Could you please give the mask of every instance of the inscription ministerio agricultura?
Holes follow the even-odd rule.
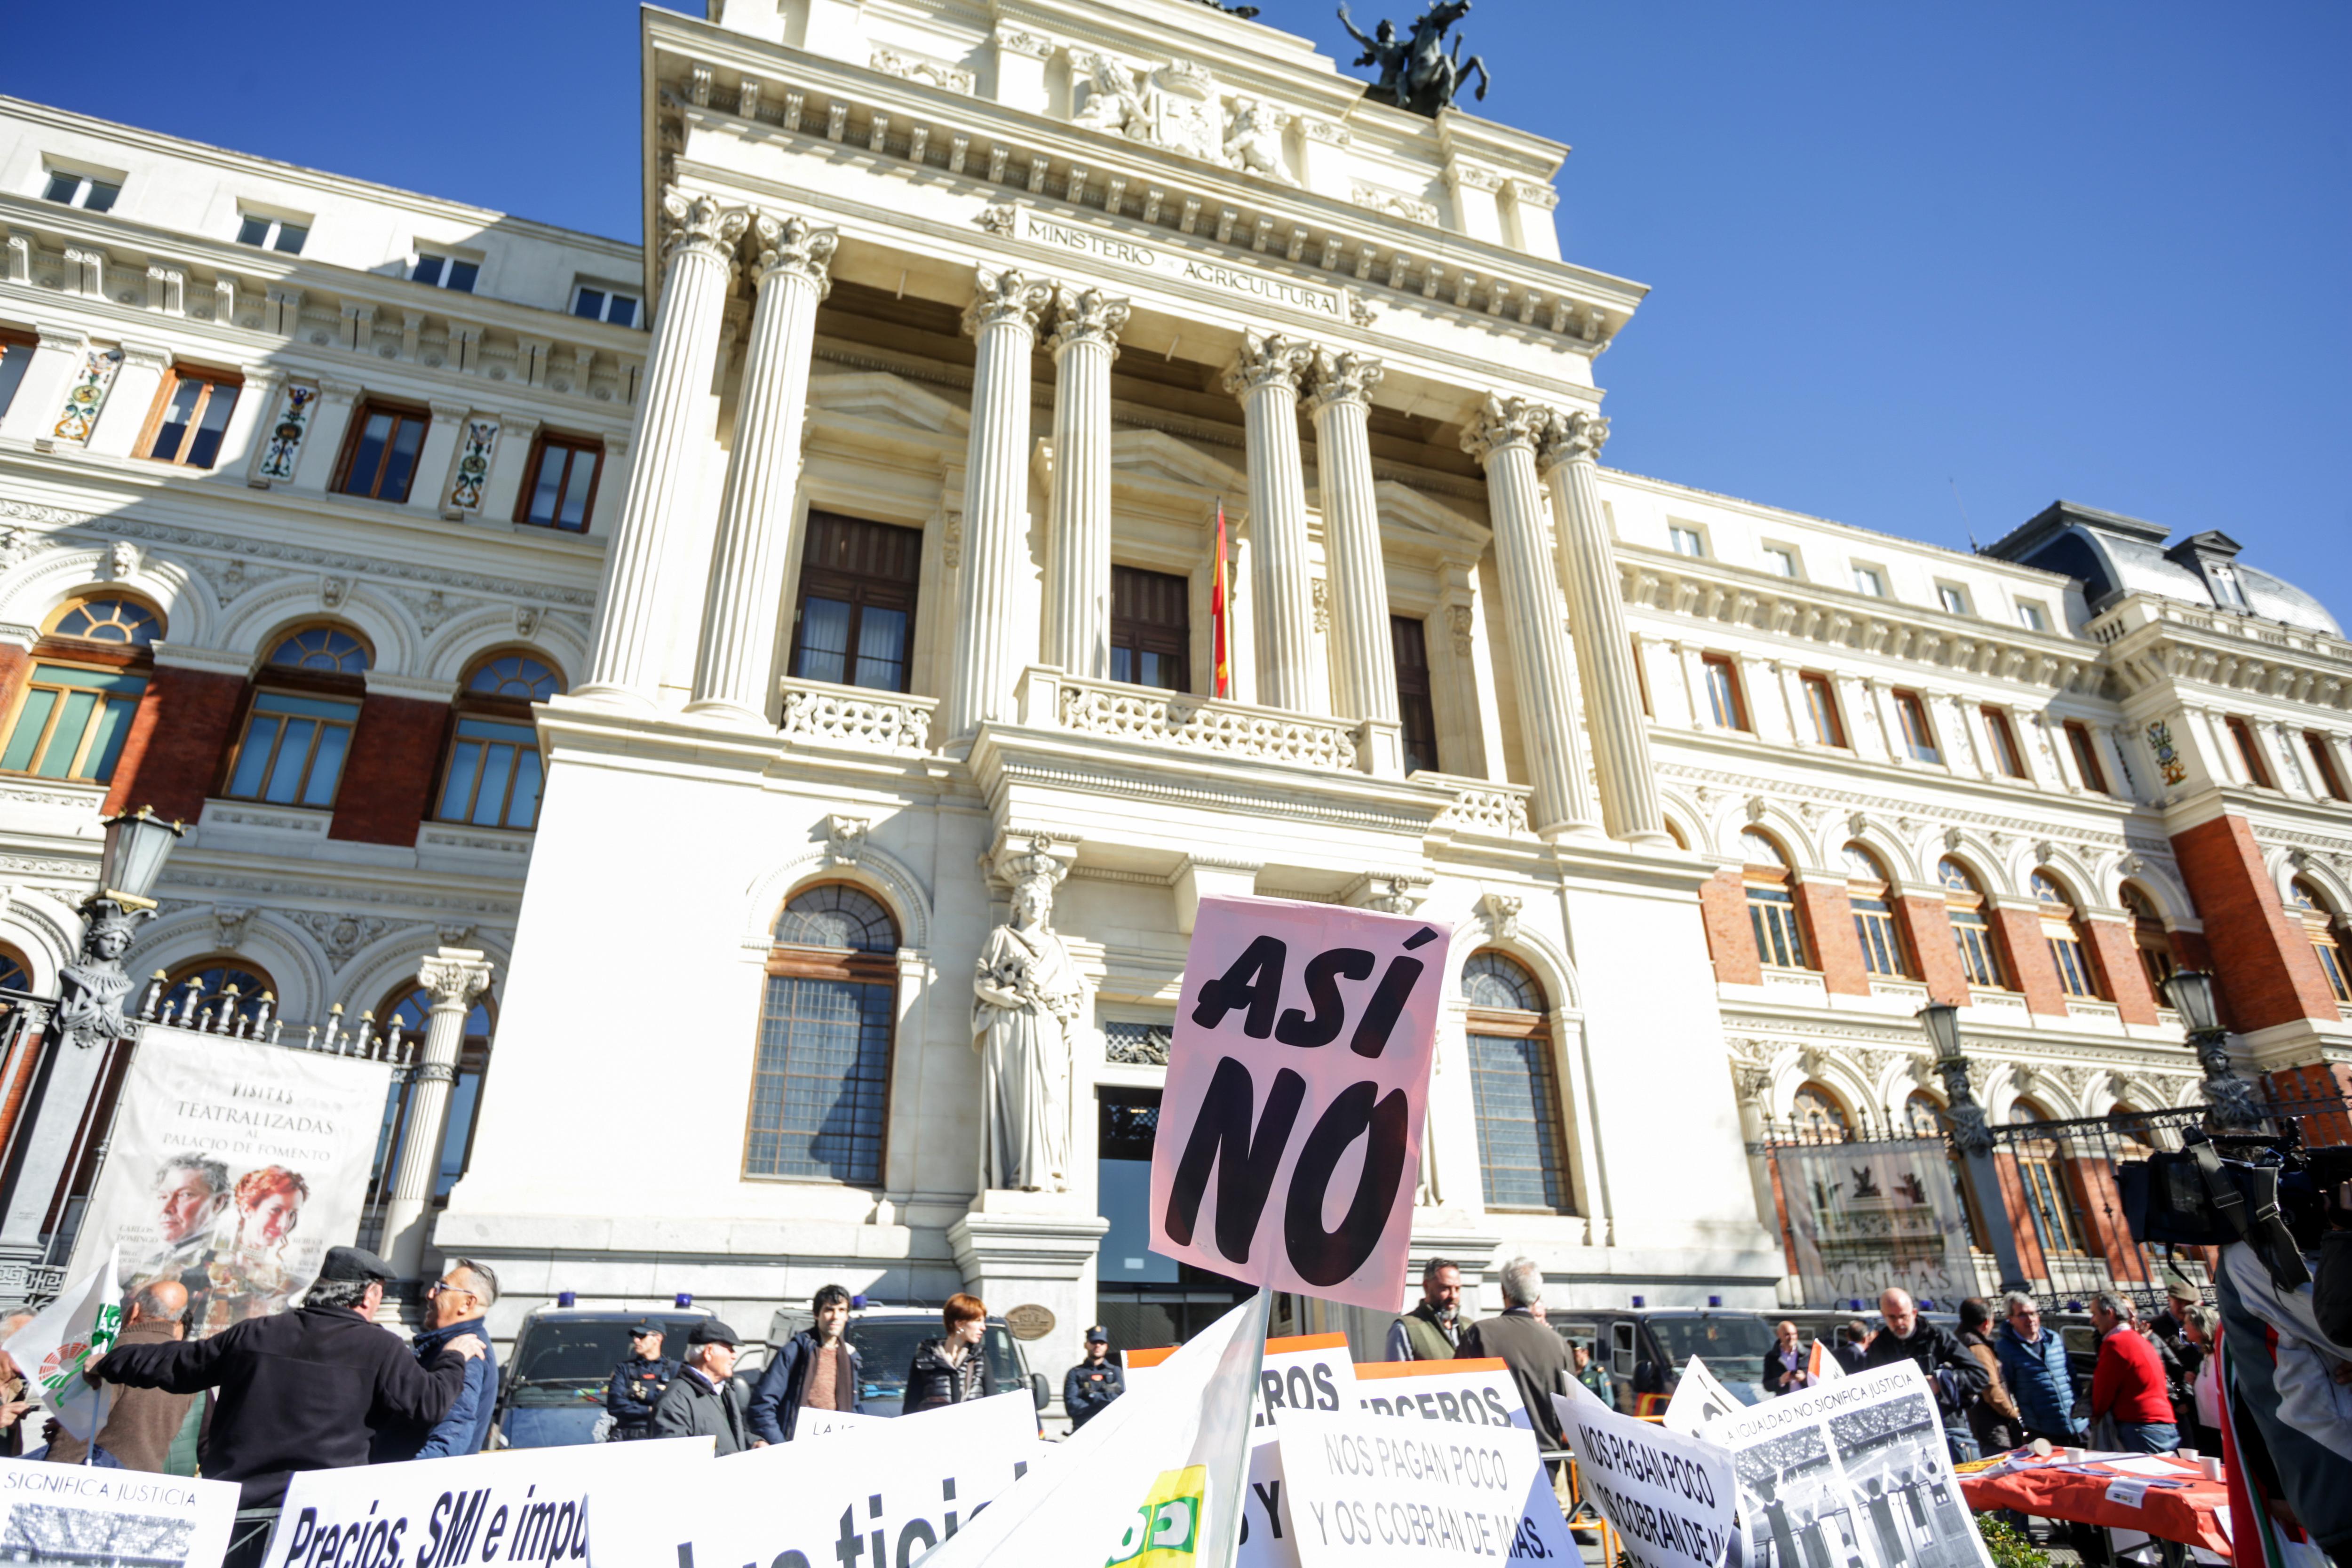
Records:
[[[1302,310],[1339,321],[1354,320],[1354,304],[1347,292],[1194,256],[1171,247],[1149,243],[1093,226],[1043,216],[1025,207],[1013,207],[1006,219],[1009,237],[1078,255],[1118,268],[1195,282],[1241,299]]]

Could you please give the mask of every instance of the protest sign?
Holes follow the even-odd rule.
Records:
[[[142,1568],[215,1568],[226,1551],[240,1490],[235,1483],[161,1476],[124,1469],[0,1458],[0,1562],[138,1565]]]
[[[436,1459],[295,1472],[262,1559],[271,1568],[467,1568],[472,1564],[549,1568],[561,1562],[604,1568],[646,1560],[614,1550],[615,1526],[648,1512],[647,1500],[688,1497],[702,1506],[709,1493],[698,1481],[711,1461],[712,1439],[694,1437],[512,1450]],[[591,1498],[596,1502],[597,1537],[591,1538]]]
[[[1186,964],[1155,1142],[1150,1187],[1151,1250],[1234,1278],[1389,1312],[1398,1307],[1404,1280],[1412,1192],[1441,996],[1451,972],[1452,926],[1405,916],[1248,897],[1202,899]]]
[[[1551,1396],[1577,1462],[1582,1491],[1619,1531],[1634,1568],[1718,1568],[1733,1541],[1737,1497],[1730,1455],[1722,1447],[1652,1423],[1621,1415],[1580,1385]]]
[[[1440,1362],[1362,1363],[1356,1366],[1358,1401],[1363,1409],[1381,1415],[1467,1426],[1512,1426],[1533,1430],[1517,1379],[1500,1358],[1463,1358]]]
[[[795,1413],[794,1425],[789,1436],[793,1441],[883,1425],[892,1418],[850,1411],[825,1410],[803,1406]]]
[[[1504,1427],[1466,1428],[1403,1424],[1361,1409],[1337,1415],[1307,1410],[1285,1413],[1277,1436],[1293,1541],[1302,1568],[1424,1568],[1451,1560],[1580,1560],[1531,1432]]]
[[[79,1268],[120,1246],[125,1290],[164,1278],[186,1287],[194,1316],[191,1337],[205,1337],[238,1321],[280,1311],[309,1286],[328,1247],[352,1242],[357,1232],[390,1086],[390,1064],[226,1038],[151,1023],[145,1026],[123,1083],[111,1142],[75,1248]]]
[[[1704,1436],[1729,1449],[1737,1476],[1748,1568],[1815,1568],[1824,1561],[1861,1568],[1990,1568],[1990,1562],[1951,1467],[1930,1385],[1908,1360],[1737,1411],[1710,1424]]]
[[[1702,1433],[1712,1421],[1748,1407],[1707,1367],[1701,1357],[1695,1354],[1688,1359],[1661,1419],[1673,1431],[1694,1436]]]
[[[89,1384],[80,1374],[89,1358],[113,1346],[122,1323],[117,1279],[118,1248],[103,1254],[100,1267],[74,1283],[7,1340],[5,1349],[25,1376],[29,1395],[47,1406],[73,1436],[89,1442],[101,1421],[100,1408],[107,1392]]]

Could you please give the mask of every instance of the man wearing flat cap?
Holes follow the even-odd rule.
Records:
[[[680,1361],[662,1355],[665,1329],[660,1321],[646,1318],[630,1329],[631,1356],[617,1365],[607,1385],[606,1407],[614,1423],[607,1441],[625,1441],[647,1437],[656,1405],[681,1370]]]
[[[292,1471],[367,1465],[375,1429],[416,1422],[429,1426],[444,1418],[464,1386],[466,1364],[488,1349],[478,1335],[461,1334],[425,1359],[372,1321],[394,1272],[379,1257],[357,1247],[331,1247],[300,1308],[275,1315],[242,1321],[205,1340],[121,1344],[88,1364],[90,1381],[188,1394],[215,1388],[211,1425],[199,1450],[203,1475],[241,1484],[240,1515],[226,1561],[226,1568],[257,1561],[267,1537],[266,1513],[279,1505]]]
[[[751,1432],[744,1395],[730,1379],[740,1342],[730,1327],[714,1318],[698,1321],[688,1335],[688,1352],[682,1369],[655,1406],[647,1436],[656,1438],[703,1436],[714,1436],[716,1455],[726,1455],[768,1445]]]

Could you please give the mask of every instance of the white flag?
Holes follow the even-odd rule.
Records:
[[[61,1293],[59,1297],[1,1345],[26,1379],[27,1395],[47,1405],[68,1432],[85,1442],[92,1440],[100,1422],[100,1393],[79,1375],[88,1358],[113,1346],[122,1321],[117,1285],[118,1247],[110,1249],[101,1267]]]
[[[923,1560],[924,1568],[977,1568],[977,1564],[1020,1563],[1024,1568],[1172,1568],[1181,1563],[1226,1564],[1233,1561],[1242,1520],[1240,1501],[1248,1465],[1255,1394],[1271,1295],[1263,1289],[1179,1350],[1127,1394],[1111,1404]]]

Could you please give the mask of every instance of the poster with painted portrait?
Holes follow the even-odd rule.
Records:
[[[148,1025],[124,1079],[109,1153],[77,1240],[74,1273],[119,1242],[125,1297],[153,1282],[170,1281],[186,1291],[194,1337],[205,1337],[240,1321],[284,1310],[309,1287],[328,1247],[354,1241],[375,1159],[390,1082],[390,1065]]]

